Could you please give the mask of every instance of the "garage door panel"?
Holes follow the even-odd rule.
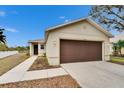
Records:
[[[101,42],[85,41],[68,40],[67,40],[61,40],[60,43],[60,59],[61,63],[76,62],[91,61],[102,60],[102,44]]]

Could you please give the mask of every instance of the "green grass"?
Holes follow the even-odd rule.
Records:
[[[20,54],[16,54],[2,59],[0,59],[0,77],[2,75],[14,67],[18,65],[28,58],[29,56],[25,54],[27,53],[18,53]]]
[[[111,61],[114,62],[123,62],[124,64],[124,57],[111,57]]]

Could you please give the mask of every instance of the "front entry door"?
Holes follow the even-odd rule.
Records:
[[[34,45],[34,55],[38,55],[38,45]]]

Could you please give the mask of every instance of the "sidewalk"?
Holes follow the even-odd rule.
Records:
[[[28,80],[40,79],[45,78],[55,77],[56,76],[67,75],[68,73],[62,68],[47,69],[43,70],[29,71],[27,71],[33,63],[37,58],[37,56],[33,56],[31,57],[14,68],[6,73],[0,77],[0,84],[9,83],[21,81]]]
[[[13,82],[20,81],[29,68],[33,63],[36,59],[37,57],[38,56],[33,56],[29,58],[17,66],[6,73],[0,77],[0,84],[4,83]],[[14,61],[13,60],[13,62],[14,62]]]

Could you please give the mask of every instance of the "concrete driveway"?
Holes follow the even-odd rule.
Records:
[[[93,88],[112,88],[117,87],[119,88],[124,87],[124,66],[120,65],[107,62],[101,62],[103,61],[98,62],[99,61],[95,62],[85,62],[75,63],[61,64],[61,65],[65,70],[66,71],[79,83],[81,87],[91,88],[95,87]]]

